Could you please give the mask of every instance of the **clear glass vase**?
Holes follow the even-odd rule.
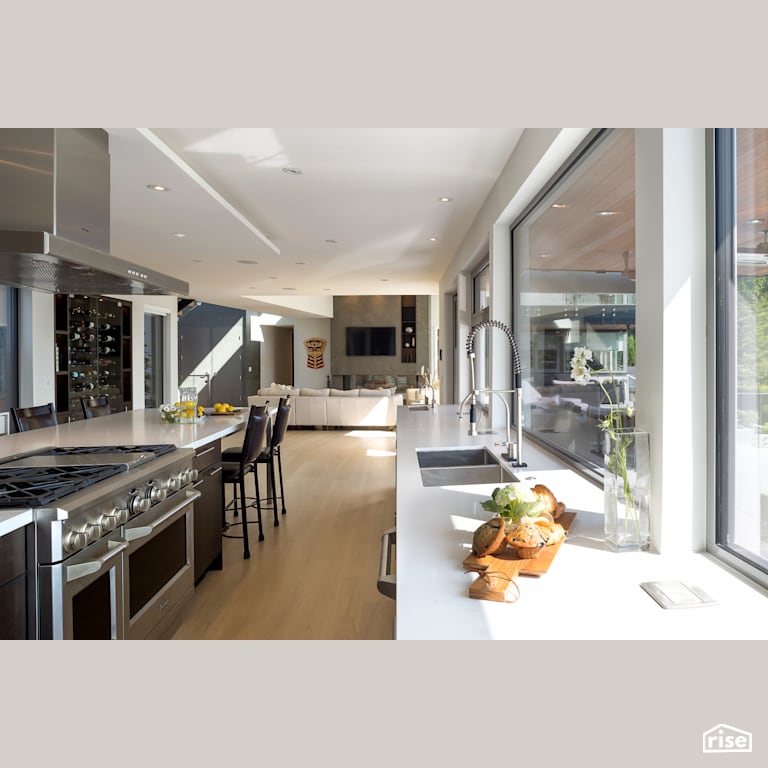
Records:
[[[611,548],[617,551],[647,550],[650,545],[650,436],[648,432],[634,428],[603,430],[604,477],[604,530],[605,540]]]

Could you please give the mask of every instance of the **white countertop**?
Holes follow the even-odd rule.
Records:
[[[643,639],[768,639],[768,598],[707,554],[662,555],[649,552],[614,553],[603,541],[603,491],[530,443],[523,442],[523,459],[529,467],[513,470],[527,486],[543,482],[577,517],[546,575],[517,577],[521,598],[513,604],[469,598],[469,587],[478,575],[464,572],[462,562],[470,552],[474,528],[491,516],[478,506],[498,484],[423,488],[415,451],[420,447],[484,445],[498,455],[505,449],[493,443],[505,440],[504,429],[493,435],[468,436],[468,417],[459,422],[456,405],[443,405],[432,411],[412,411],[400,406],[397,421],[397,445],[396,578],[397,582],[396,639],[586,639],[590,640]],[[681,580],[699,587],[717,600],[717,605],[687,609],[663,609],[639,586],[642,581]]]
[[[170,424],[162,422],[157,409],[129,411],[38,429],[23,433],[0,436],[0,459],[16,454],[40,449],[51,446],[137,445],[164,444],[173,444],[179,447],[195,449],[213,441],[242,430],[244,426],[247,409],[237,414],[222,416],[206,416],[202,421],[192,424]],[[33,520],[30,510],[17,511],[0,511],[0,537]]]

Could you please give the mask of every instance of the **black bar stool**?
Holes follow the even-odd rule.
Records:
[[[111,414],[111,409],[108,395],[102,395],[100,396],[91,396],[80,400],[84,418],[88,419],[99,416]]]
[[[253,473],[255,488],[255,503],[258,517],[259,533],[259,542],[264,539],[262,524],[260,497],[256,460],[263,450],[269,419],[268,414],[264,413],[258,414],[258,406],[251,406],[246,426],[243,446],[237,462],[227,461],[222,453],[222,470],[224,487],[230,483],[233,487],[233,499],[232,503],[237,517],[238,503],[242,514],[241,522],[243,533],[242,537],[229,534],[222,534],[230,538],[242,538],[244,545],[244,559],[250,558],[249,541],[248,542],[247,498],[245,492],[245,479],[248,474]]]
[[[11,408],[11,414],[17,432],[24,432],[42,427],[59,425],[56,412],[53,403],[48,403],[47,405],[22,408]]]
[[[277,495],[275,465],[277,465],[280,485],[281,514],[286,515],[284,496],[283,476],[280,449],[286,435],[291,409],[289,397],[280,398],[273,426],[267,440],[267,448],[256,458],[256,464],[267,464],[272,493],[271,497],[274,516],[274,526],[279,526],[279,521],[277,509]]]
[[[234,464],[240,461],[243,451],[243,445],[226,448],[222,452],[221,462]],[[249,414],[254,413],[257,415],[265,415],[268,411],[269,399],[263,405],[253,406],[249,409]],[[267,424],[266,439],[268,443],[271,430],[271,419]],[[234,512],[234,517],[238,517],[238,509],[235,505]],[[248,497],[248,500],[253,501],[252,497]],[[254,502],[249,506],[255,506]]]

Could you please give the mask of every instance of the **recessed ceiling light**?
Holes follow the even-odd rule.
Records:
[[[570,207],[570,205],[569,204],[561,203],[555,203],[550,207],[557,209],[566,209]]]
[[[284,287],[283,290],[288,291],[294,291],[297,289],[294,287]]]
[[[323,242],[330,244],[337,244],[338,242],[337,240],[333,239],[325,239],[325,241]]]
[[[445,196],[438,198],[438,202],[445,203],[452,202],[453,198]]]
[[[153,191],[163,192],[166,191],[170,191],[170,188],[167,187],[162,185],[156,184],[149,184],[148,183],[147,188]]]
[[[381,278],[380,281],[383,282],[387,282],[390,280],[387,278]]]
[[[437,242],[438,239],[435,237],[430,237],[429,240],[431,242]]]
[[[186,234],[184,233],[179,232],[175,233],[171,233],[173,237],[182,238],[186,236]]]
[[[197,263],[203,263],[203,259],[197,258],[193,259],[190,261]]]
[[[760,224],[764,223],[764,219],[755,218],[754,219],[748,220],[747,224],[748,223],[753,224]]]
[[[306,262],[302,261],[296,261],[295,264],[298,265],[306,265]]]
[[[596,210],[595,215],[600,216],[610,216],[619,215],[620,212],[616,211],[608,210],[603,210],[601,211],[597,211]]]
[[[294,167],[283,167],[282,170],[285,173],[289,175],[302,175],[303,171],[301,169]]]
[[[277,276],[269,276],[268,279],[272,280],[276,280],[278,279]]]
[[[236,261],[238,263],[254,265],[258,265],[258,262],[254,260],[240,259]]]
[[[545,253],[541,253],[543,254],[539,254],[539,257],[544,259],[552,257],[551,256],[551,254]]]

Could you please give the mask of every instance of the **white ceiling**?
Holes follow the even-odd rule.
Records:
[[[222,305],[269,312],[298,301],[322,304],[332,295],[435,294],[439,281],[510,156],[523,129],[431,128],[372,129],[208,128],[138,129],[109,129],[111,165],[111,254],[186,280],[190,286],[190,298]],[[160,193],[147,188],[154,183],[171,189]],[[301,169],[301,175],[288,175],[282,168]],[[448,203],[438,202],[443,195],[453,199]]]

